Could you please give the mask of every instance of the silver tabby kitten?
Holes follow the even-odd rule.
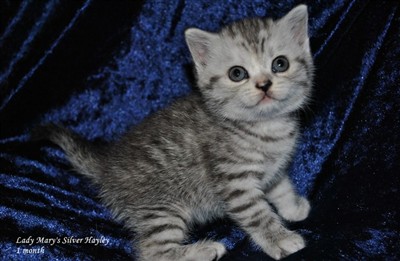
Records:
[[[57,127],[47,129],[50,139],[65,150],[70,161],[78,171],[90,177],[101,189],[101,197],[118,219],[123,220],[128,228],[135,232],[140,260],[199,260],[203,261],[219,259],[226,251],[223,244],[208,240],[187,245],[183,244],[191,226],[197,223],[203,223],[226,215],[237,223],[263,251],[275,259],[279,259],[305,247],[305,242],[301,235],[284,227],[282,220],[295,221],[304,220],[308,215],[311,206],[306,199],[297,194],[285,172],[298,137],[298,125],[294,112],[304,104],[311,92],[313,65],[307,29],[308,15],[306,5],[300,5],[279,20],[263,19],[249,19],[236,22],[224,28],[218,34],[191,28],[184,33],[195,64],[198,86],[200,91],[176,102],[168,108],[156,113],[134,128],[117,142],[99,150],[83,141],[67,130]],[[275,206],[277,213],[273,211],[270,204]]]

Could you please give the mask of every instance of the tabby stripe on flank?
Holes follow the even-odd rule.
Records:
[[[261,180],[262,178],[265,174],[264,172],[252,171],[242,171],[244,172],[234,173],[230,173],[225,175],[225,178],[229,181],[231,181],[235,179],[246,179],[250,177],[254,177],[257,179]]]
[[[170,239],[166,239],[164,240],[156,240],[147,242],[141,245],[151,248],[149,247],[157,247],[169,245],[178,245],[182,242],[180,240]]]
[[[162,256],[173,250],[175,250],[175,248],[171,247],[168,248],[164,250],[158,249],[154,251],[157,251],[153,254],[154,258],[156,256]]]
[[[187,223],[186,219],[175,210],[172,209],[174,208],[169,208],[164,206],[156,207],[147,206],[145,207],[141,206],[143,207],[135,208],[137,212],[143,212],[147,214],[144,214],[149,216],[145,217],[146,219],[152,217],[152,215],[163,215],[167,217],[175,217],[180,219],[185,223]]]
[[[171,214],[158,214],[152,213],[143,216],[143,220],[151,224],[150,222],[160,222],[164,220],[165,220],[165,223],[169,222],[169,223],[173,222],[182,224],[185,226],[189,225],[188,224],[186,220],[179,216]]]
[[[140,206],[142,207],[137,207],[137,210],[140,211],[146,212],[150,211],[154,211],[163,212],[163,213],[167,212],[167,213],[171,211],[171,209],[165,206]]]
[[[146,219],[150,219],[165,218],[169,216],[165,215],[161,215],[157,213],[158,214],[154,213],[149,213],[151,214],[147,214],[143,216],[142,217],[142,218],[148,220]]]
[[[185,229],[180,226],[179,226],[175,224],[165,224],[161,225],[158,225],[151,228],[151,229],[144,233],[145,237],[149,237],[155,235],[155,234],[159,234],[165,231],[172,230],[179,230],[183,232]]]

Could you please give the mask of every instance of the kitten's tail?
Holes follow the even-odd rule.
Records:
[[[40,126],[34,129],[31,134],[31,140],[37,140],[48,139],[62,148],[65,152],[74,169],[80,173],[90,177],[95,181],[98,179],[102,172],[101,163],[101,158],[99,149],[89,142],[84,140],[76,134],[67,129],[57,125],[51,124],[50,125]]]

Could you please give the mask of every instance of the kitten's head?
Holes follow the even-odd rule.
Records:
[[[307,28],[308,13],[306,5],[300,5],[292,10],[284,17],[275,21],[268,19],[249,19],[236,22],[224,28],[218,33],[212,33],[193,28],[186,30],[185,34],[186,40],[194,61],[197,74],[197,83],[208,105],[213,110],[227,118],[238,120],[257,121],[293,111],[299,108],[310,95],[312,82],[313,64],[309,43]]]

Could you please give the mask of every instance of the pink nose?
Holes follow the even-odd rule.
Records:
[[[256,83],[256,87],[259,89],[260,89],[266,93],[272,84],[273,83],[269,80],[259,83]]]

